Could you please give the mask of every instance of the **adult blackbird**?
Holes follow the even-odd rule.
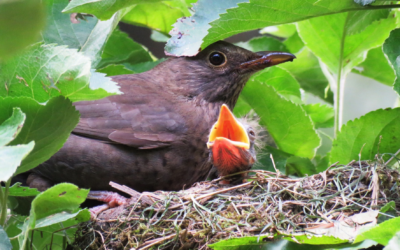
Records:
[[[255,53],[222,41],[219,41],[209,46],[194,57],[180,57],[170,58],[149,71],[139,74],[114,76],[112,80],[118,83],[123,94],[109,97],[100,100],[78,102],[74,104],[81,114],[80,121],[61,150],[44,163],[35,168],[27,183],[32,187],[37,187],[42,190],[55,183],[70,182],[84,188],[95,190],[110,190],[109,182],[113,181],[130,187],[138,191],[169,190],[177,190],[191,186],[194,182],[205,179],[211,167],[208,157],[209,152],[206,145],[210,128],[217,119],[221,105],[225,102],[232,110],[245,83],[252,74],[267,67],[294,60],[295,56],[289,53],[279,52],[263,52]]]
[[[251,126],[245,121],[236,119],[227,106],[223,104],[217,121],[211,128],[207,145],[210,150],[210,160],[217,171],[219,176],[221,177],[248,170],[252,167],[256,160],[255,143],[256,137],[256,133],[252,126]],[[232,176],[233,180],[242,179],[247,175],[243,174],[240,176]],[[231,180],[222,180],[221,184],[229,184]]]

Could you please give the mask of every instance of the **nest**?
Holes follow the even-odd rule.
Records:
[[[398,179],[399,175],[397,171],[384,167],[378,163],[353,162],[345,166],[332,166],[322,173],[302,178],[291,178],[278,173],[260,170],[252,170],[249,182],[234,186],[220,185],[218,180],[197,183],[190,189],[177,192],[167,192],[163,191],[139,193],[126,187],[116,186],[132,196],[128,204],[108,210],[99,215],[96,221],[81,227],[74,247],[80,249],[209,249],[208,245],[224,239],[249,236],[257,236],[261,240],[285,234],[305,233],[319,227],[323,228],[337,221],[345,221],[357,214],[379,209],[390,201],[395,201],[396,211],[400,208]]]

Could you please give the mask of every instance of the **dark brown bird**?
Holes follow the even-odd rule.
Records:
[[[225,104],[222,105],[218,120],[211,128],[207,145],[210,150],[210,160],[218,173],[219,177],[221,177],[248,170],[252,167],[256,160],[255,142],[256,138],[256,132],[247,122],[236,118]],[[247,175],[243,174],[240,176],[233,176],[234,179],[242,179]],[[230,180],[223,180],[221,184],[229,184]]]
[[[61,150],[47,161],[35,168],[28,184],[44,188],[49,185],[62,182],[71,182],[81,187],[96,190],[110,190],[109,182],[113,181],[140,191],[165,190],[177,190],[190,186],[197,181],[204,180],[211,167],[208,157],[209,152],[206,145],[210,128],[217,119],[221,105],[225,102],[232,110],[242,89],[250,76],[261,69],[295,59],[292,54],[281,52],[263,52],[255,53],[225,42],[220,41],[211,45],[193,57],[170,58],[149,71],[140,74],[115,76],[112,80],[118,83],[123,94],[94,101],[78,102],[74,104],[81,114],[80,121]]]

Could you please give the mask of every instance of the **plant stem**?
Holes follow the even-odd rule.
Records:
[[[343,100],[342,95],[342,89],[340,88],[344,87],[341,85],[342,79],[343,55],[346,36],[347,30],[347,25],[348,19],[346,18],[343,29],[343,31],[340,43],[340,49],[339,62],[336,83],[335,104],[334,102],[335,109],[335,113],[334,134],[335,139],[340,130],[343,110],[342,104]]]
[[[7,200],[8,196],[9,188],[11,181],[11,177],[5,184],[4,192],[3,193],[1,186],[0,189],[0,207],[1,211],[0,216],[0,226],[4,227],[6,221],[7,213]]]

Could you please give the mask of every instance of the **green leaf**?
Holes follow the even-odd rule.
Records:
[[[390,240],[387,245],[383,250],[397,250],[399,248],[400,244],[400,232],[397,232]]]
[[[316,156],[313,160],[314,164],[316,167],[317,174],[318,173],[325,171],[329,166],[329,154],[326,155],[322,157],[319,155]]]
[[[166,2],[156,2],[154,3],[148,3],[138,4],[130,11],[123,17],[122,21],[128,23],[135,25],[149,27],[147,28],[153,29],[166,34],[172,29],[172,25],[176,22],[177,19],[185,15],[185,13],[179,8],[171,5]]]
[[[300,244],[282,239],[274,240],[270,241],[264,237],[259,238],[254,236],[253,237],[233,238],[234,239],[223,240],[207,246],[213,249],[218,250],[257,250],[261,249],[268,250],[326,250],[336,250],[340,249],[347,250],[353,250],[366,249],[371,246],[378,244],[371,240],[366,240],[362,242],[354,244],[349,243],[335,244],[309,245],[311,244]],[[312,237],[313,239],[317,237]],[[323,238],[326,239],[326,237]]]
[[[278,67],[271,67],[263,70],[259,73],[251,77],[246,85],[253,85],[253,82],[258,82],[261,84],[266,84],[273,87],[279,94],[290,100],[294,100],[297,102],[301,102],[300,86],[296,79],[286,70]]]
[[[45,7],[41,0],[20,0],[16,1],[0,1],[0,38],[0,59],[6,59],[27,46],[36,41],[39,36],[41,30],[45,24]]]
[[[302,89],[317,96],[323,100],[329,103],[333,103],[333,94],[329,87],[329,82],[322,71],[318,59],[309,49],[305,48],[295,55],[298,58],[291,63],[281,64],[279,67],[283,68],[290,72],[293,75],[300,85]]]
[[[296,33],[296,25],[292,23],[288,23],[290,24],[285,24],[274,26],[270,26],[266,27],[261,30],[260,31],[261,34],[271,34],[278,37],[286,38],[290,37]]]
[[[133,74],[134,72],[126,68],[124,65],[120,64],[110,64],[103,68],[96,70],[99,72],[104,73],[108,76],[122,75],[125,74]]]
[[[379,224],[385,221],[397,216],[396,205],[394,201],[390,201],[390,202],[386,204],[379,210],[380,214],[378,216],[378,224]]]
[[[101,55],[104,47],[107,41],[115,28],[118,24],[120,20],[132,7],[128,7],[119,11],[108,20],[104,21],[98,21],[94,28],[91,32],[84,45],[81,47],[80,52],[83,52],[85,56],[89,57],[92,63],[92,68],[97,68],[98,65],[101,59]]]
[[[6,97],[8,98],[0,98],[0,123],[7,119],[11,114],[14,107],[19,107],[26,115],[26,120],[22,129],[16,138],[10,145],[25,144],[35,140],[35,146],[33,150],[22,162],[16,173],[21,173],[35,167],[41,163],[47,160],[60,149],[69,136],[71,132],[78,122],[79,118],[79,113],[72,105],[71,101],[61,96],[48,100],[45,106],[39,104],[31,98],[24,97],[16,98]]]
[[[385,246],[388,244],[390,239],[396,235],[396,233],[400,231],[399,222],[400,224],[400,217],[397,217],[392,219],[383,222],[368,230],[357,235],[356,239],[353,241],[356,243],[360,242],[367,239],[373,240]]]
[[[0,90],[0,96],[25,96],[33,98],[39,102],[46,102],[53,96],[63,95],[74,101],[99,99],[111,95],[103,89],[95,89],[89,85],[90,72],[91,64],[89,59],[74,49],[69,49],[64,46],[47,45],[35,44],[25,51],[25,53],[15,57],[0,65],[0,81],[4,83]]]
[[[136,64],[144,62],[151,62],[153,61],[147,49],[141,45],[133,41],[127,34],[116,29],[113,32],[109,38],[105,46],[103,51],[102,58],[97,67],[100,68],[104,67],[110,64],[121,64],[123,63]]]
[[[393,88],[396,92],[400,94],[400,63],[398,59],[398,58],[400,54],[400,45],[398,41],[399,41],[400,37],[400,29],[396,29],[392,31],[391,32],[389,38],[386,40],[383,46],[383,51],[386,55],[391,64],[394,69],[396,76],[396,78],[394,82]]]
[[[26,117],[24,113],[19,109],[21,108],[13,108],[12,113],[12,115],[0,125],[0,147],[7,145],[10,142],[15,139],[15,138],[19,133],[22,128],[23,125]]]
[[[246,42],[240,42],[234,45],[236,45],[246,49],[254,52],[263,51],[278,51],[289,52],[289,51],[283,43],[277,39],[272,37],[262,36],[260,37],[256,37]]]
[[[380,20],[381,19],[387,18],[390,12],[390,9],[378,9],[380,10],[361,11],[357,11],[349,12],[348,15],[347,21],[348,25],[346,28],[346,34],[347,36],[355,34],[361,32],[371,24],[376,21]]]
[[[303,42],[298,34],[298,32],[295,32],[293,35],[286,39],[283,43],[288,49],[292,54],[296,54],[296,53],[300,52],[301,49],[305,46]]]
[[[275,92],[273,88],[258,81],[254,81],[248,83],[243,90],[241,96],[255,111],[260,117],[260,124],[266,127],[280,150],[290,154],[302,157],[310,158],[314,157],[316,148],[320,145],[320,139],[313,127],[312,122],[305,112],[300,106],[282,98]]]
[[[42,226],[46,226],[71,219],[71,216],[78,216],[83,210],[79,210],[79,206],[85,199],[89,191],[86,189],[81,189],[72,184],[67,183],[63,183],[54,186],[41,193],[33,200],[29,218],[22,227],[22,232],[19,236],[18,239],[21,249],[24,249],[29,234],[31,230]],[[90,217],[89,213],[86,211],[84,216],[80,216],[81,222],[88,220]]]
[[[301,235],[292,234],[294,235],[290,235],[290,237],[286,237],[283,239],[297,243],[313,245],[332,245],[337,244],[346,243],[349,241],[346,239],[342,239],[331,236],[325,236],[321,235],[311,236],[304,234],[299,234]]]
[[[166,35],[162,33],[155,30],[154,31],[153,29],[150,37],[153,41],[166,43],[168,40],[169,39],[169,35]]]
[[[286,175],[291,175],[295,174],[298,176],[312,175],[318,173],[316,169],[316,166],[312,163],[310,159],[294,156],[287,158],[286,167]]]
[[[342,13],[340,14],[330,15],[311,19],[298,23],[298,28],[299,34],[306,46],[327,65],[331,72],[336,76],[341,69],[343,77],[353,68],[365,60],[366,53],[371,49],[380,46],[389,34],[389,33],[396,25],[396,20],[392,17],[374,22],[359,33],[349,36],[345,36],[351,21],[356,22],[349,17],[353,17],[348,13]],[[364,11],[364,15],[369,11]]]
[[[0,126],[0,182],[3,181],[5,182],[9,180],[20,165],[22,160],[30,153],[33,148],[35,144],[32,140],[28,144],[12,146],[4,146],[16,138],[20,132],[25,120],[25,114],[18,108],[13,108],[11,116],[4,121]]]
[[[147,3],[155,3],[163,0],[71,0],[68,5],[63,11],[67,13],[88,13],[94,15],[101,20],[105,20],[109,19],[118,11],[122,9],[136,4]]]
[[[351,71],[364,76],[369,77],[388,86],[392,86],[396,78],[394,71],[388,60],[384,54],[381,47],[376,47],[378,48],[371,49],[368,53],[365,61],[360,64]]]
[[[334,111],[332,107],[318,103],[317,104],[313,104],[303,105],[303,108],[310,117],[313,122],[315,126],[315,128],[322,128],[333,127],[334,123]]]
[[[163,58],[156,61],[152,61],[135,64],[124,63],[123,65],[129,70],[133,71],[135,74],[144,72],[149,70],[153,68],[167,59]]]
[[[35,196],[41,193],[35,188],[31,188],[23,186],[20,185],[22,184],[18,182],[9,188],[9,196],[25,197],[28,196]]]
[[[98,21],[95,17],[86,15],[68,14],[60,12],[68,5],[68,1],[60,0],[46,0],[47,21],[45,30],[42,33],[42,37],[45,43],[49,44],[54,43],[61,45],[66,45],[70,48],[80,49],[84,44]],[[76,16],[74,19],[72,15]],[[75,21],[73,23],[71,19]],[[78,18],[80,17],[85,19]]]
[[[400,124],[400,108],[396,108],[394,109],[377,110],[369,113],[344,125],[339,133],[333,143],[330,159],[331,164],[338,161],[342,164],[346,164],[352,160],[358,160],[361,151],[361,156],[360,160],[373,160],[376,153],[395,153],[400,147],[400,127],[397,125]]]
[[[286,164],[287,160],[291,157],[291,155],[283,151],[270,146],[265,146],[257,156],[257,161],[253,168],[254,169],[258,169],[270,171],[275,172],[275,168],[280,171],[282,173],[286,173]],[[271,158],[270,154],[271,156],[272,154],[272,160]],[[274,166],[275,163],[275,167]]]
[[[229,1],[199,0],[193,8],[194,13],[191,17],[179,20],[175,23],[174,28],[170,33],[172,37],[168,42],[166,46],[166,53],[171,55],[182,56],[192,56],[198,53],[199,48],[204,48],[217,41],[242,32],[281,24],[290,23],[309,18],[337,13],[347,10],[353,10],[362,9],[368,7],[362,7],[350,0],[337,1],[323,0],[306,0],[302,1],[284,0],[254,0],[250,1],[240,0]]]
[[[10,239],[8,237],[7,233],[4,231],[3,227],[0,226],[0,249],[5,250],[11,250],[12,248],[12,244],[11,246]]]
[[[246,102],[242,99],[241,94],[238,99],[234,108],[233,112],[236,117],[242,117],[249,113],[251,109],[251,106]]]

